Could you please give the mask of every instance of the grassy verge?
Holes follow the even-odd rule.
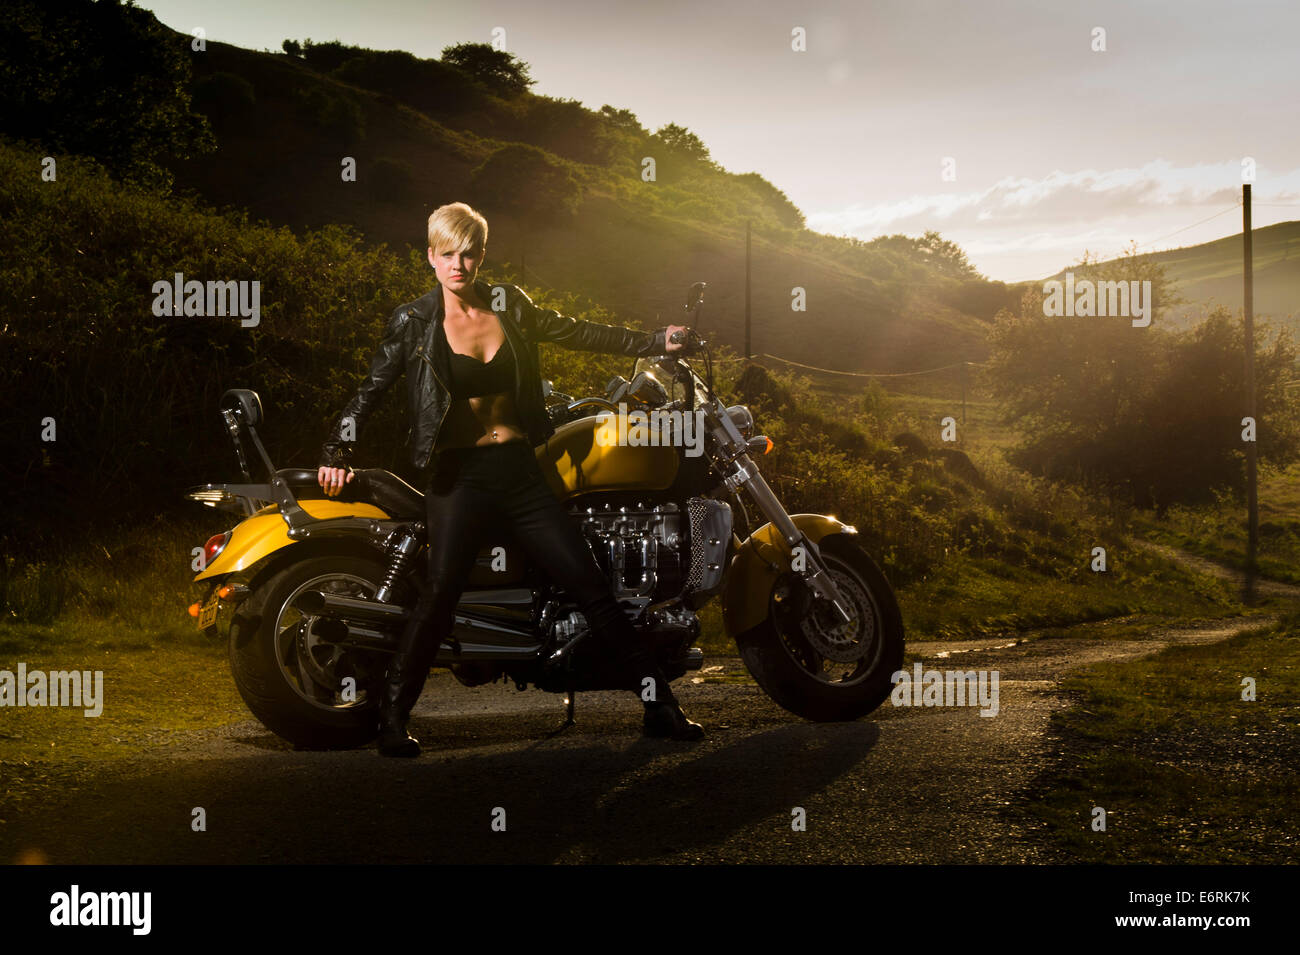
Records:
[[[1247,545],[1246,505],[1225,498],[1213,505],[1194,507],[1171,507],[1162,520],[1148,514],[1138,515],[1134,521],[1133,531],[1151,540],[1182,549],[1240,571],[1244,570]],[[1261,475],[1259,490],[1259,531],[1257,565],[1260,577],[1300,585],[1300,505],[1300,465],[1285,470],[1266,472]]]
[[[904,589],[899,595],[909,639],[973,639],[1134,615],[1148,615],[1170,625],[1194,618],[1221,616],[1241,610],[1239,597],[1229,583],[1193,573],[1148,552],[1114,547],[1108,552],[1108,572],[1091,572],[1085,559],[1062,577],[1009,566],[996,560],[954,555],[929,579]]]
[[[15,671],[21,661],[29,674],[38,671],[103,671],[102,714],[88,717],[79,707],[5,707],[0,722],[0,766],[28,760],[138,756],[164,741],[172,732],[214,727],[250,717],[230,678],[224,646],[192,644],[180,635],[155,643],[128,640],[79,644],[58,641],[55,627],[26,627],[23,640],[15,640],[15,627],[2,630],[6,651],[0,659],[0,669]],[[15,648],[27,642],[25,651]]]
[[[1289,616],[1275,629],[1247,632],[1218,644],[1171,648],[1144,660],[1094,665],[1073,675],[1063,686],[1077,697],[1077,706],[1055,716],[1052,728],[1063,752],[1057,767],[1030,785],[1029,811],[1045,822],[1056,847],[1083,863],[1292,863],[1300,846],[1300,819],[1294,811],[1300,795],[1300,616]],[[1091,828],[1094,806],[1107,810],[1106,832]],[[1242,680],[1254,678],[1256,700],[1244,702]]]
[[[21,662],[31,671],[103,671],[103,714],[86,718],[81,709],[60,707],[0,708],[0,760],[10,794],[24,776],[39,775],[41,761],[105,758],[144,753],[175,731],[211,728],[249,717],[230,677],[224,644],[203,637],[185,610],[203,591],[192,582],[190,549],[220,529],[225,518],[215,512],[197,511],[191,518],[174,517],[103,533],[68,546],[63,558],[8,560],[0,578],[7,611],[0,625],[0,669],[15,672]]]

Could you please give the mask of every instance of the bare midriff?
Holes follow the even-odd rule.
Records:
[[[514,440],[527,440],[515,412],[513,397],[508,391],[496,394],[452,401],[436,442],[435,451],[458,447],[484,446]]]
[[[480,446],[527,440],[518,416],[512,391],[503,391],[474,397],[452,400],[438,435],[435,450]],[[498,318],[492,311],[477,307],[448,309],[444,298],[444,329],[448,344],[453,351],[487,364],[501,348],[509,348]]]

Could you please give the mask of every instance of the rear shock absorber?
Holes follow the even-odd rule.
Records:
[[[382,581],[376,592],[374,600],[388,604],[392,602],[395,587],[403,578],[422,545],[425,532],[424,522],[414,522],[395,532],[390,538],[387,550],[388,564]]]

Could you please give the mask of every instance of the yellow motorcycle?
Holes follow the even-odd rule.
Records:
[[[604,395],[576,399],[548,390],[554,435],[535,451],[544,475],[582,529],[619,602],[671,681],[703,666],[698,611],[720,596],[723,625],[757,684],[780,706],[811,721],[850,721],[873,711],[888,695],[902,662],[904,632],[895,596],[886,578],[858,542],[856,529],[824,514],[787,514],[754,460],[772,449],[743,405],[726,406],[715,393],[708,345],[691,330],[687,354],[703,356],[703,373],[681,354],[638,359],[631,379],[613,378]],[[426,514],[422,493],[386,469],[359,469],[338,497],[324,497],[314,469],[275,469],[258,434],[264,415],[256,392],[236,388],[219,402],[246,484],[203,484],[185,497],[241,516],[239,524],[205,542],[196,579],[208,594],[189,609],[200,629],[218,637],[222,618],[228,622],[229,656],[234,680],[249,709],[268,729],[301,748],[361,746],[376,737],[379,689],[401,630],[426,580]],[[588,643],[585,617],[515,543],[506,537],[486,543],[459,604],[453,631],[434,660],[469,687],[501,679],[566,695],[570,723],[577,691],[618,688],[619,674]],[[743,538],[735,531],[735,514],[749,527],[747,500],[767,521]],[[698,315],[705,284],[695,284],[686,305]],[[254,484],[247,461],[253,451],[266,478]]]

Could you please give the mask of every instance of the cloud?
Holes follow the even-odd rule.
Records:
[[[1054,171],[1043,178],[1006,177],[979,191],[922,194],[882,203],[860,204],[808,214],[808,225],[816,230],[865,238],[896,232],[918,234],[932,228],[948,234],[964,233],[976,242],[1003,229],[1033,230],[1038,248],[1053,244],[1072,245],[1092,230],[1100,236],[1114,234],[1116,225],[1131,219],[1147,220],[1152,216],[1185,225],[1210,212],[1236,204],[1240,192],[1241,166],[1239,161],[1176,167],[1161,158],[1138,167],[1103,170]],[[1300,202],[1300,167],[1274,177],[1261,165],[1254,190],[1256,202]]]

